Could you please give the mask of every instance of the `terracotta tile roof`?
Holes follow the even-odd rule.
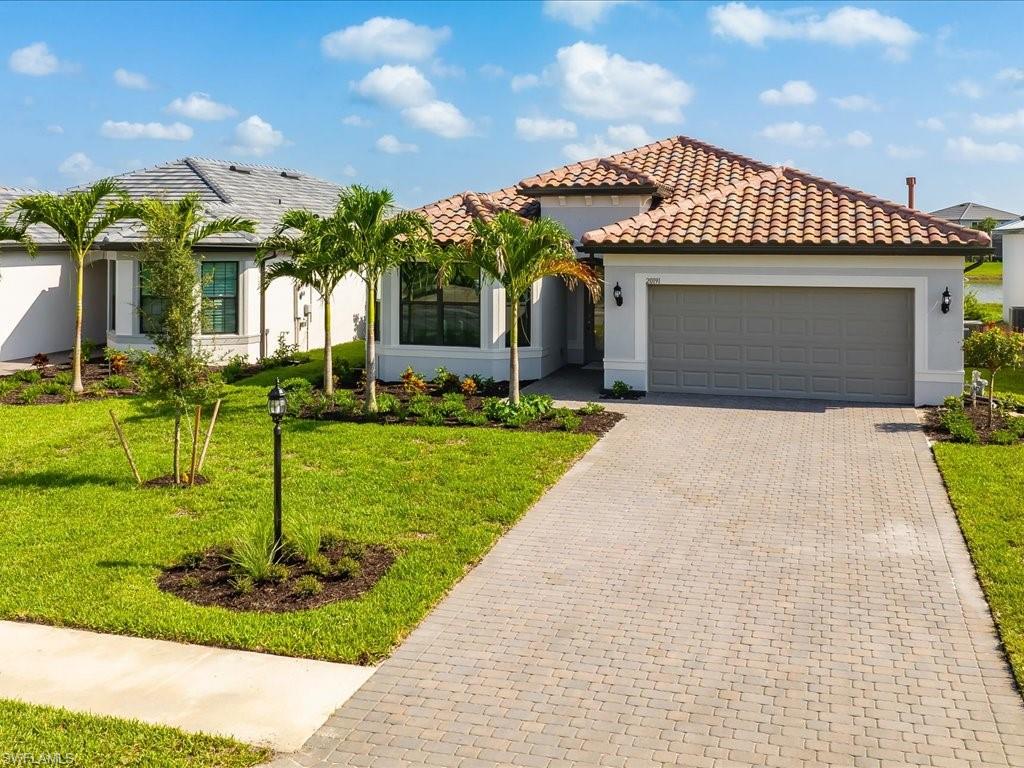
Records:
[[[668,203],[652,210],[582,235],[583,246],[636,245],[704,245],[727,246],[790,245],[965,246],[987,247],[991,240],[985,233],[969,229],[790,168],[774,168],[751,178]]]
[[[433,224],[437,240],[443,244],[463,242],[471,236],[471,221],[507,208],[530,218],[541,210],[536,196],[574,192],[621,190],[652,194],[654,209],[582,235],[582,244],[598,251],[601,246],[747,246],[770,245],[834,246],[954,246],[991,247],[988,235],[793,169],[775,167],[681,135],[606,157],[575,163],[525,179],[519,185],[488,194],[463,193],[421,208]]]

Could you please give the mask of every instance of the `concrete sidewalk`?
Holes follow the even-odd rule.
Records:
[[[0,620],[0,697],[171,726],[187,731],[223,735],[283,752],[296,750],[375,672],[374,668],[122,636]]]

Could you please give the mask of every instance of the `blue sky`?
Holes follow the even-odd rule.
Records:
[[[0,3],[1,184],[53,188],[189,155],[289,166],[337,181],[390,186],[406,205],[420,204],[465,189],[488,191],[570,161],[681,133],[767,161],[786,163],[891,199],[905,199],[904,176],[917,175],[919,206],[930,209],[970,199],[1024,213],[1024,54],[1019,43],[1024,7],[1010,3],[663,3],[641,2],[501,3]]]

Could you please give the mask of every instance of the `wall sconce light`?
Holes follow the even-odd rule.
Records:
[[[613,289],[613,297],[615,301],[617,306],[622,306],[623,302],[623,293],[621,287],[617,281]]]
[[[948,286],[942,294],[941,305],[941,310],[944,314],[949,312],[951,307],[951,296]]]

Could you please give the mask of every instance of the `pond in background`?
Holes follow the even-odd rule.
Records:
[[[967,290],[976,294],[980,302],[985,303],[997,303],[1002,304],[1003,300],[1003,282],[977,282],[965,281],[966,289]]]

